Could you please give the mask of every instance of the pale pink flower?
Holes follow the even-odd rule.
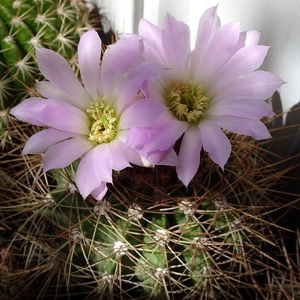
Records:
[[[76,174],[75,181],[81,195],[85,198],[91,193],[96,199],[101,200],[107,191],[106,183],[112,183],[112,170],[118,171],[130,166],[129,161],[139,162],[139,155],[125,148],[127,134],[132,126],[149,126],[154,119],[166,108],[137,93],[143,90],[143,86],[148,80],[164,71],[159,65],[149,62],[141,63],[141,52],[143,48],[139,36],[121,40],[117,44],[109,46],[104,54],[100,69],[101,41],[96,31],[92,30],[82,35],[78,48],[78,55],[82,85],[71,68],[63,57],[51,50],[39,48],[36,49],[39,68],[45,77],[49,80],[38,83],[36,89],[44,98],[34,97],[25,100],[11,110],[11,114],[21,120],[35,125],[51,127],[33,135],[27,142],[22,154],[36,154],[46,151],[43,161],[45,172],[50,169],[66,167],[74,161],[81,158]]]
[[[240,23],[236,22],[227,24],[221,27],[219,18],[216,14],[216,6],[207,10],[200,19],[196,41],[194,50],[191,51],[189,27],[169,14],[163,19],[162,29],[143,19],[139,23],[139,35],[143,37],[145,49],[143,56],[145,61],[157,62],[170,70],[149,83],[144,94],[167,108],[153,125],[147,128],[136,128],[131,131],[127,144],[139,151],[147,165],[154,165],[160,162],[178,140],[182,137],[178,158],[177,172],[180,180],[187,186],[196,173],[200,162],[200,152],[202,147],[214,162],[223,168],[229,157],[231,150],[231,145],[223,130],[225,130],[244,135],[248,135],[256,139],[266,139],[271,136],[260,118],[274,115],[269,106],[264,100],[271,96],[283,83],[282,79],[268,72],[256,70],[261,66],[269,48],[258,44],[260,33],[256,31],[240,32]]]

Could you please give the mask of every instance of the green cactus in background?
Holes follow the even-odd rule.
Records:
[[[61,54],[72,63],[76,65],[76,50],[80,35],[91,27],[88,21],[89,17],[89,10],[83,0],[2,0],[0,4],[0,107],[0,111],[15,105],[21,100],[29,96],[32,90],[32,86],[39,77],[39,72],[35,57],[35,47],[47,47]]]
[[[114,174],[114,184],[103,201],[95,201],[91,196],[84,200],[78,193],[73,180],[77,162],[62,170],[56,170],[42,174],[42,159],[41,155],[23,156],[12,153],[8,154],[1,169],[2,177],[1,227],[4,233],[2,244],[3,249],[1,266],[2,274],[1,287],[8,299],[24,299],[28,296],[35,299],[261,299],[261,294],[280,295],[281,289],[275,283],[279,274],[287,273],[287,268],[278,257],[273,257],[266,251],[271,246],[281,255],[281,240],[276,239],[278,231],[272,219],[272,213],[280,209],[282,193],[276,190],[285,171],[275,171],[276,163],[268,164],[265,157],[271,152],[248,137],[230,134],[233,151],[223,173],[204,153],[199,171],[187,190],[176,178],[175,170],[171,167],[141,168],[129,168]],[[27,136],[35,131],[35,127],[12,120],[14,124],[12,149],[20,149]],[[14,268],[8,267],[11,261],[15,261]],[[265,284],[259,278],[269,279]]]

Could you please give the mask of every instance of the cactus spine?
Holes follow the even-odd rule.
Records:
[[[92,26],[88,22],[89,12],[83,0],[56,0],[52,1],[44,0],[2,0],[0,6],[0,58],[1,62],[0,67],[0,109],[2,110],[17,104],[21,100],[29,96],[31,90],[35,80],[39,78],[39,71],[37,67],[35,56],[35,47],[46,47],[55,50],[61,54],[72,63],[76,63],[76,48],[80,35]]]
[[[262,262],[269,257],[263,250],[269,245],[279,247],[271,236],[277,229],[271,222],[270,212],[279,206],[274,199],[280,196],[275,189],[282,173],[275,172],[273,165],[266,164],[265,157],[269,151],[247,137],[231,134],[233,152],[223,174],[204,153],[199,171],[188,190],[176,179],[173,168],[165,167],[151,169],[139,168],[127,169],[115,174],[115,182],[104,201],[98,202],[91,197],[84,200],[78,193],[73,181],[76,163],[62,170],[56,170],[42,176],[41,155],[10,158],[11,168],[5,179],[6,191],[11,191],[2,204],[3,218],[3,227],[16,231],[6,253],[13,252],[14,247],[19,247],[26,262],[25,267],[30,276],[26,277],[16,270],[7,276],[13,281],[17,278],[20,285],[17,296],[23,295],[29,286],[36,299],[60,299],[65,295],[78,299],[257,299],[264,288],[251,284],[258,274],[272,272],[277,269],[277,265],[269,269]],[[22,135],[35,127],[26,124],[13,138],[26,139]],[[43,286],[42,290],[35,290],[34,286]],[[20,147],[18,142],[14,147]]]

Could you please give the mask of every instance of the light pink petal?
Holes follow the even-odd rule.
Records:
[[[22,152],[23,155],[30,154],[37,154],[41,153],[45,151],[51,146],[59,142],[64,140],[76,136],[70,132],[66,132],[51,128],[49,128],[36,133],[30,137],[26,143],[24,148]]]
[[[153,168],[156,165],[167,165],[174,166],[178,165],[178,159],[176,154],[174,150],[173,149],[169,149],[164,151],[161,151],[157,150],[152,152],[144,153],[145,156],[131,148],[127,147],[126,150],[126,155],[129,161],[133,164],[145,167],[149,167]],[[144,151],[139,151],[142,152]]]
[[[129,131],[127,141],[127,146],[137,150],[144,156],[146,157],[148,152],[159,151],[164,151],[169,150],[185,131],[188,127],[188,123],[179,121],[172,116],[169,116],[163,113],[153,126],[142,128],[133,128]]]
[[[198,125],[201,132],[202,139],[203,145],[203,149],[208,153],[210,158],[223,169],[225,164],[230,156],[231,150],[231,145],[227,137],[216,123],[206,120]]]
[[[146,166],[153,166],[160,163],[166,158],[166,163],[168,160],[168,164],[174,163],[171,160],[171,156],[167,159],[166,154],[171,150],[175,143],[182,135],[188,127],[188,123],[179,121],[171,115],[169,111],[165,111],[154,124],[153,126],[137,128],[130,129],[127,138],[126,145],[129,149],[133,149],[141,155],[142,159],[142,164]],[[134,161],[130,159],[134,164],[139,164]]]
[[[189,57],[191,52],[190,45],[190,32],[189,28],[185,23],[178,21],[171,15],[168,12],[163,21],[162,30],[162,43],[164,51],[166,54],[167,67],[172,68],[172,72],[174,72],[177,74],[181,74],[180,77],[187,73],[187,66]]]
[[[242,118],[230,116],[219,116],[217,117],[210,117],[210,120],[217,124],[221,127],[235,133],[250,136],[257,140],[270,138],[271,136],[268,130],[264,124],[261,121]]]
[[[207,48],[206,52],[204,55],[202,63],[200,64],[196,61],[193,60],[193,65],[198,65],[198,70],[195,76],[197,83],[202,84],[206,86],[213,74],[218,73],[221,68],[229,59],[235,53],[236,49],[236,45],[239,39],[240,29],[240,22],[235,22],[233,23],[229,23],[220,28],[215,34]]]
[[[107,101],[112,101],[116,98],[120,97],[120,84],[124,81],[126,74],[127,74],[138,65],[143,62],[140,53],[143,49],[142,38],[137,36],[131,36],[130,38],[126,38],[119,40],[116,44],[110,45],[103,55],[101,67],[101,77],[100,82],[99,89],[103,95],[107,97]]]
[[[46,81],[40,81],[42,82],[38,82],[35,86],[36,91],[42,96],[46,98],[53,99],[69,103],[69,104],[73,105],[73,100],[70,96],[66,94],[62,91],[58,90],[55,85],[50,82]]]
[[[259,41],[260,36],[260,32],[255,30],[251,30],[249,31],[245,31],[240,33],[239,40],[236,46],[236,51],[245,46],[250,45],[257,45]]]
[[[120,129],[125,129],[135,127],[143,127],[152,125],[157,118],[167,109],[166,107],[157,102],[151,99],[145,98],[133,104],[129,107],[123,112],[119,124]]]
[[[41,126],[47,126],[44,122],[40,120],[39,116],[35,114],[35,107],[39,105],[43,100],[45,99],[36,97],[31,97],[33,98],[26,99],[14,107],[10,110],[10,114],[22,121],[25,122],[30,123],[34,125]]]
[[[112,158],[112,169],[118,171],[131,166],[129,163],[125,153],[126,151],[125,146],[126,145],[117,139],[109,143],[109,146]]]
[[[72,69],[63,57],[57,53],[51,50],[42,48],[36,48],[36,52],[38,63],[39,68],[43,74],[57,89],[65,94],[69,95],[73,100],[73,105],[74,105],[80,108],[84,108],[88,107],[89,101],[89,97],[82,85],[81,85]]]
[[[237,79],[241,76],[246,75],[255,70],[262,64],[264,59],[267,54],[269,47],[265,46],[257,45],[250,45],[242,48],[235,53],[219,71],[212,79],[212,83],[216,83],[210,86],[210,90],[212,90],[214,95],[216,94],[227,85]]]
[[[66,131],[81,134],[89,134],[89,120],[86,114],[78,108],[67,103],[56,100],[36,98],[31,98],[25,100],[12,111],[15,116],[23,121],[31,123],[35,125],[49,126],[58,129],[62,131]]]
[[[138,66],[131,70],[126,74],[122,74],[123,82],[114,88],[114,92],[115,96],[113,96],[115,100],[114,105],[116,108],[118,114],[123,112],[124,108],[132,98],[136,97],[139,91],[144,91],[144,88],[148,81],[152,80],[167,71],[166,69],[157,63],[148,61],[140,64]]]
[[[264,100],[272,96],[273,94],[284,82],[281,78],[269,72],[258,70],[240,78],[224,87],[212,100],[212,104],[228,99],[234,100],[243,98],[246,99],[255,99]]]
[[[128,135],[128,130],[119,130],[118,135],[117,133],[116,139],[125,144],[126,144],[127,139]]]
[[[93,148],[84,155],[79,164],[75,177],[75,181],[80,192],[83,197],[85,198],[102,184],[101,182],[112,182],[112,158],[110,154],[110,150],[108,144],[102,144]]]
[[[81,77],[83,81],[85,87],[91,98],[96,98],[98,95],[98,87],[100,83],[100,69],[101,47],[101,41],[98,34],[95,30],[89,30],[82,35],[79,42],[78,47],[78,57]]]
[[[113,159],[111,151],[109,144],[104,143],[97,146],[93,154],[93,158],[94,166],[97,170],[96,172],[97,176],[100,181],[112,183],[112,175]]]
[[[198,63],[192,65],[192,75],[195,79],[197,74],[199,73],[198,66],[202,63],[204,54],[213,37],[216,32],[220,27],[220,20],[216,13],[217,7],[212,7],[207,9],[202,16],[199,21],[197,37],[195,46],[195,50],[193,52],[193,61]]]
[[[103,184],[102,183],[98,178],[97,174],[98,170],[94,162],[94,154],[95,148],[93,148],[88,152],[87,152],[81,160],[78,167],[75,177],[75,181],[81,195],[85,198],[93,191]]]
[[[93,197],[97,200],[102,200],[107,192],[108,189],[105,182],[101,182],[98,188],[94,189],[91,193]]]
[[[150,167],[154,167],[156,164],[161,165],[165,165],[174,166],[178,165],[178,158],[176,153],[175,152],[172,148],[165,151],[157,151],[150,153],[145,153],[147,154],[147,158],[143,156],[136,151],[135,151],[131,148],[126,148],[126,155],[129,161],[134,164],[136,165]]]
[[[150,134],[147,137],[149,138],[147,143],[145,143],[144,148],[147,152],[158,150],[165,151],[171,148],[174,144],[182,135],[186,131],[188,127],[188,123],[180,121],[173,117],[169,117],[171,118],[166,117],[164,121],[161,117],[161,121],[157,122],[158,123],[148,128],[152,129],[146,133]]]
[[[161,158],[159,163],[156,164],[161,165],[174,166],[178,166],[178,157],[176,153],[172,147],[166,154],[162,160]]]
[[[156,165],[164,165],[163,161],[164,162],[168,162],[167,166],[168,165],[177,165],[178,160],[176,158],[175,164],[171,164],[173,163],[169,158],[173,159],[168,155],[171,150],[172,149],[168,149],[163,151],[157,150],[156,150],[148,152],[140,151],[142,155],[142,162],[144,166],[149,167],[153,167]]]
[[[166,66],[167,65],[165,53],[163,50],[162,41],[162,29],[144,19],[141,19],[139,23],[138,30],[140,36],[144,37],[144,41],[145,47],[143,54],[143,55],[147,61],[148,60],[156,61],[161,64]]]
[[[59,168],[63,168],[67,166],[80,157],[85,153],[90,150],[93,146],[93,144],[85,138],[76,137],[61,142],[51,146],[46,152],[43,160],[44,168],[44,172],[45,172],[51,169]]]
[[[252,45],[257,45],[259,41],[260,37],[260,31],[254,30],[250,30],[246,32],[246,36],[244,44],[245,46]]]
[[[128,147],[127,146],[125,150],[126,152],[126,156],[129,162],[136,165],[140,166],[144,166],[144,164],[143,164],[141,155],[136,151],[133,149]]]
[[[200,153],[202,146],[201,134],[199,128],[196,126],[190,126],[184,135],[182,140],[178,157],[179,163],[176,169],[179,178],[185,186],[189,186],[188,185],[196,173],[199,167],[200,159]]]
[[[264,117],[272,116],[274,114],[269,105],[265,102],[261,100],[257,100],[249,99],[251,100],[241,99],[229,101],[221,101],[212,107],[207,111],[207,116],[223,116],[225,115],[230,116],[234,116],[251,119],[260,119]]]
[[[35,111],[31,112],[38,116],[41,121],[46,125],[63,131],[67,131],[76,133],[81,134],[89,134],[89,129],[88,127],[90,122],[86,114],[75,106],[60,101],[47,99],[47,100],[42,101],[37,105],[35,107]]]
[[[104,143],[99,145],[92,149],[91,153],[89,153],[89,157],[84,157],[83,160],[87,160],[87,164],[91,169],[91,164],[93,169],[95,169],[95,173],[99,181],[108,182],[112,183],[112,168],[113,160],[109,144]]]
[[[143,40],[141,36],[135,35],[130,35],[130,36],[123,38],[119,40],[114,44],[109,45],[103,56],[102,67],[104,68],[103,72],[105,77],[112,74],[109,69],[112,68],[119,71],[121,73],[125,74],[138,65],[144,61],[141,55],[142,55],[144,49]]]

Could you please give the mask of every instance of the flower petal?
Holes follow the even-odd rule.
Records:
[[[153,167],[156,165],[171,165],[173,166],[178,165],[178,159],[174,157],[174,153],[176,155],[172,148],[163,151],[157,150],[151,151],[144,154],[141,159],[142,160],[142,164],[147,167]],[[141,153],[143,153],[142,150]]]
[[[189,186],[188,185],[196,173],[199,167],[200,161],[200,152],[202,147],[201,134],[199,128],[196,126],[189,126],[188,130],[185,133],[182,140],[178,156],[179,164],[176,169],[179,179],[183,182],[185,186]]]
[[[58,129],[62,131],[66,131],[81,134],[89,134],[89,130],[88,127],[90,122],[86,114],[78,108],[67,103],[56,100],[49,99],[33,98],[29,98],[22,102],[11,111],[15,116],[23,121],[28,122],[35,125],[44,126],[49,126]]]
[[[80,157],[85,153],[90,150],[93,146],[91,142],[86,139],[80,137],[76,137],[61,142],[54,145],[49,148],[45,154],[43,162],[44,166],[44,173],[51,169],[62,168],[67,166]]]
[[[188,61],[191,52],[190,43],[190,30],[188,26],[184,23],[176,20],[173,16],[168,13],[163,20],[162,31],[162,44],[164,51],[167,55],[166,56],[167,65],[165,66],[172,68],[173,72],[179,74],[183,77],[186,73]]]
[[[125,129],[135,127],[143,127],[152,125],[154,122],[167,108],[159,103],[148,98],[143,99],[133,104],[129,107],[123,112],[120,120],[119,125],[121,129]]]
[[[91,98],[96,98],[98,95],[98,87],[100,83],[100,69],[101,47],[101,41],[98,34],[95,30],[89,30],[82,35],[80,39],[78,46],[78,57],[80,69],[80,73],[85,87]]]
[[[228,139],[218,125],[213,122],[206,120],[199,124],[199,128],[201,132],[202,139],[203,145],[203,149],[208,153],[210,158],[223,169],[225,164],[230,156],[231,150],[231,145]]]
[[[143,53],[143,56],[148,60],[156,61],[161,64],[165,66],[166,66],[167,63],[165,54],[163,50],[162,43],[162,29],[144,19],[141,19],[139,23],[138,30],[140,36],[144,37],[144,44],[146,44],[146,46]]]
[[[93,197],[97,200],[102,200],[107,192],[108,189],[105,182],[101,182],[98,188],[94,189],[91,193]]]
[[[260,45],[251,45],[243,47],[239,50],[229,59],[212,79],[209,89],[214,92],[214,96],[216,94],[227,85],[237,79],[241,76],[246,75],[255,70],[262,64],[264,59],[267,54],[269,47]]]
[[[72,104],[80,108],[87,108],[89,101],[89,97],[82,85],[81,85],[72,69],[63,57],[57,53],[51,50],[42,48],[36,48],[36,52],[38,63],[39,68],[43,74],[57,89],[65,94],[69,95],[73,100]]]
[[[109,146],[112,157],[112,169],[118,171],[131,166],[128,161],[128,159],[125,154],[126,149],[125,148],[125,144],[117,139],[109,143]]]
[[[104,144],[97,145],[93,154],[94,168],[96,168],[98,172],[96,172],[98,180],[106,182],[112,183],[112,173],[113,159],[111,151],[109,144]]]
[[[144,164],[143,164],[141,155],[136,151],[133,149],[128,147],[127,146],[125,150],[126,152],[126,156],[129,162],[136,165],[140,166],[144,166]]]
[[[23,155],[30,154],[37,154],[41,153],[45,151],[51,146],[59,142],[72,137],[77,136],[69,132],[66,132],[51,128],[38,132],[30,137],[26,143],[24,148],[22,152]]]
[[[173,117],[168,115],[169,111],[164,112],[153,126],[142,128],[133,128],[129,131],[127,141],[127,146],[137,150],[143,155],[141,156],[147,157],[147,152],[160,151],[165,151],[170,149],[181,136],[185,131],[188,127],[188,123],[180,121]]]
[[[143,62],[141,55],[141,52],[143,48],[142,38],[138,36],[133,36],[118,40],[118,42],[108,47],[103,56],[101,66],[101,77],[100,82],[99,89],[103,95],[107,96],[107,101],[112,101],[116,98],[118,99],[120,96],[120,91],[119,87],[126,77],[127,73],[138,65]]]
[[[146,86],[148,81],[152,80],[167,71],[164,67],[154,62],[148,62],[150,61],[139,64],[138,66],[131,70],[127,74],[121,75],[124,77],[124,81],[119,84],[120,85],[114,88],[114,93],[118,94],[113,98],[115,99],[114,104],[118,113],[122,113],[124,107],[126,108],[128,103],[132,98],[136,97],[139,91],[144,92]]]
[[[202,64],[203,58],[207,50],[207,48],[216,32],[220,27],[220,18],[216,15],[217,6],[210,8],[206,10],[200,19],[198,26],[198,29],[196,41],[195,48],[193,52],[193,61],[198,63],[196,64],[192,64],[191,69],[192,67],[192,74],[193,78],[197,78],[199,71],[198,66]]]
[[[100,182],[112,182],[112,159],[109,148],[108,144],[102,144],[93,148],[84,155],[79,164],[75,177],[75,181],[82,196],[85,198],[91,193],[103,184]]]
[[[103,60],[101,65],[104,70],[103,72],[105,77],[106,77],[111,74],[110,69],[119,70],[119,72],[123,74],[127,74],[131,70],[144,61],[141,55],[144,51],[143,38],[137,35],[130,35],[119,40],[114,44],[109,45],[103,56]]]
[[[260,32],[255,30],[248,30],[250,31],[245,31],[240,33],[239,40],[236,46],[236,51],[241,48],[248,45],[257,45],[259,41],[260,36]]]
[[[35,115],[34,110],[36,105],[39,105],[40,102],[45,100],[43,98],[33,97],[24,100],[10,110],[10,114],[22,121],[30,123],[34,125],[41,126],[45,126],[45,123],[43,122]]]
[[[258,70],[247,75],[239,78],[235,81],[225,86],[212,100],[212,105],[220,101],[224,101],[224,99],[236,100],[237,99],[253,99],[264,100],[272,96],[273,94],[284,82],[281,78],[269,72]]]
[[[264,117],[272,116],[274,114],[269,105],[265,102],[261,100],[257,100],[249,99],[251,100],[243,99],[238,99],[240,100],[226,101],[221,102],[209,108],[207,112],[207,116],[225,116],[223,115],[231,116],[235,116],[243,118],[254,119],[258,120]]]
[[[78,167],[75,177],[75,181],[79,191],[81,195],[85,198],[93,191],[97,189],[98,187],[102,185],[102,183],[98,178],[96,172],[98,171],[94,163],[94,154],[95,148],[93,148],[85,154],[81,160]]]
[[[135,164],[140,164],[147,166],[154,166],[157,164],[161,164],[166,157],[166,156],[172,148],[177,140],[178,140],[188,127],[188,123],[179,121],[172,117],[164,120],[158,120],[153,126],[147,127],[135,128],[131,128],[128,134],[126,145],[129,149],[133,149],[141,155],[142,161],[138,159],[139,163],[135,161],[131,160],[130,161]]]
[[[266,139],[270,138],[271,136],[268,130],[264,124],[261,121],[242,118],[231,116],[224,116],[212,117],[211,115],[210,119],[221,127],[235,133],[240,134],[247,135],[252,137],[257,140]]]
[[[171,149],[170,149],[164,157],[164,158],[159,161],[161,162],[157,164],[159,165],[176,166],[178,166],[178,157],[176,153],[173,148]]]
[[[195,75],[196,83],[206,86],[211,79],[211,78],[215,73],[219,74],[218,73],[222,66],[232,57],[236,50],[236,45],[239,39],[240,29],[240,22],[236,22],[232,23],[229,23],[223,26],[216,32],[207,48],[207,50],[203,57],[202,63],[200,65],[197,61],[195,62],[193,61],[192,65],[198,65],[198,70]]]
[[[55,85],[50,82],[46,81],[40,81],[42,82],[38,82],[35,86],[35,90],[42,96],[46,98],[58,100],[64,102],[66,102],[72,105],[73,105],[73,99],[69,97],[71,96],[65,94],[64,92],[57,89]]]

